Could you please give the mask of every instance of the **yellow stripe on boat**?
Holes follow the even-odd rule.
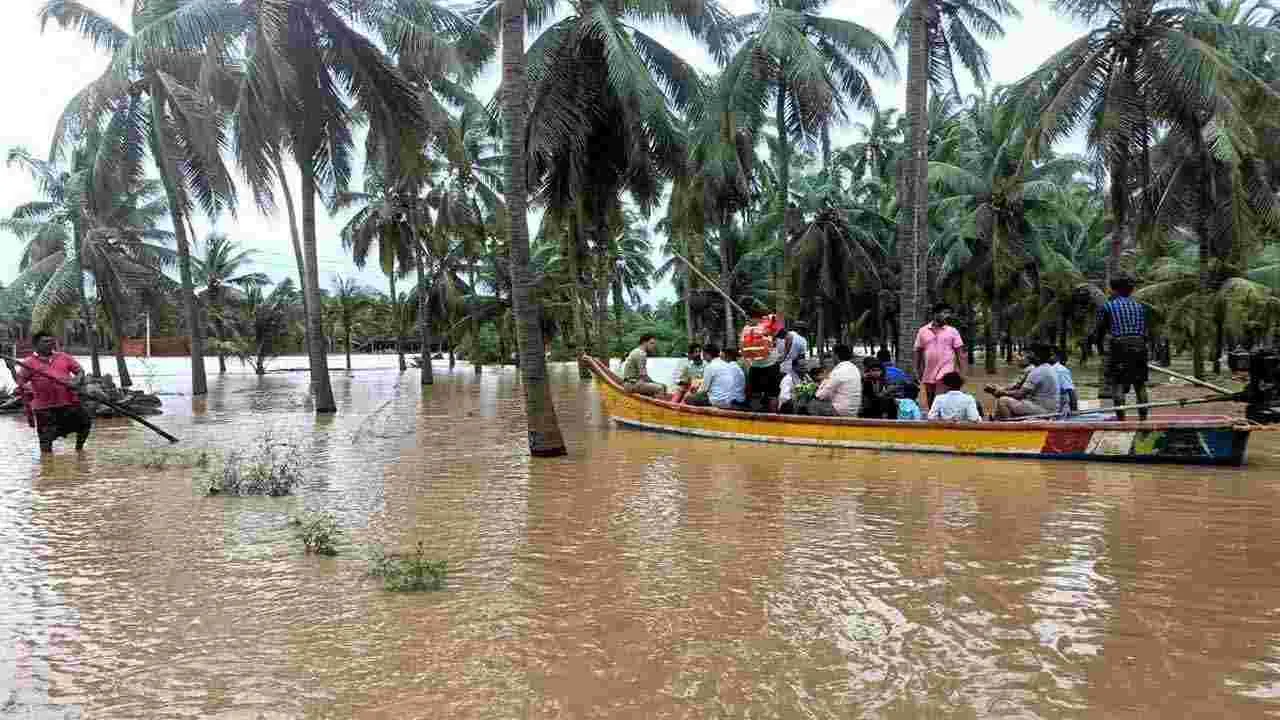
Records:
[[[1189,463],[1231,465],[1242,464],[1249,434],[1258,428],[1238,418],[1223,417],[1158,419],[1150,422],[1052,422],[1048,421],[956,423],[797,416],[733,411],[674,404],[628,393],[606,365],[586,355],[581,359],[595,375],[606,414],[621,425],[711,438],[861,449],[1164,463]]]
[[[619,390],[608,383],[600,383],[605,409],[616,421],[645,428],[711,437],[825,446],[877,449],[883,448],[970,453],[1019,453],[1038,454],[1045,443],[1047,432],[1043,430],[993,432],[921,424],[914,426],[892,421],[866,421],[857,425],[805,422],[805,418],[799,416],[790,421],[752,419],[749,413],[704,414],[671,409]]]

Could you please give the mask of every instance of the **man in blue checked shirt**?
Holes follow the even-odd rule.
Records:
[[[1144,405],[1149,399],[1146,387],[1149,375],[1148,368],[1147,323],[1146,307],[1131,298],[1135,281],[1128,276],[1118,275],[1112,279],[1110,286],[1114,294],[1099,311],[1095,340],[1101,348],[1104,336],[1111,335],[1110,350],[1106,358],[1105,373],[1106,382],[1111,387],[1113,406],[1122,406],[1129,387],[1133,388],[1137,402]],[[1148,410],[1144,408],[1138,410],[1140,420],[1148,419]],[[1125,420],[1124,411],[1115,411],[1118,420]]]

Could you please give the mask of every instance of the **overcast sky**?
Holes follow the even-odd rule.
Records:
[[[75,34],[50,25],[42,34],[36,15],[43,0],[0,0],[0,67],[4,67],[3,96],[7,107],[0,113],[0,152],[23,145],[39,156],[47,155],[53,126],[69,98],[103,72],[107,58]],[[1009,83],[1021,78],[1082,31],[1054,15],[1046,3],[1014,2],[1024,17],[1006,23],[1007,38],[986,43],[992,59],[992,73],[996,83]],[[196,220],[196,232],[201,238],[212,229],[227,233],[232,240],[256,251],[256,268],[276,279],[296,275],[287,224],[282,208],[276,216],[262,216],[253,208],[250,193],[241,191],[244,206],[237,217],[224,216],[212,223],[203,217]],[[373,287],[385,290],[385,279],[376,271],[357,272],[341,245],[337,233],[346,216],[330,217],[321,211],[317,221],[319,270],[323,287],[329,285],[333,274],[356,275]],[[892,0],[833,0],[824,14],[860,22],[891,42],[897,9]],[[38,190],[24,170],[0,166],[0,217],[7,217],[15,206],[38,198]],[[715,65],[694,41],[679,32],[657,32],[680,56],[710,72]],[[0,232],[0,282],[9,283],[16,275],[22,244],[13,236]],[[906,83],[875,82],[876,100],[883,106],[903,107]],[[129,3],[118,0],[82,0],[127,28]],[[476,89],[483,98],[491,96],[496,86],[496,64],[484,74]],[[842,128],[833,133],[834,148],[856,141],[857,133],[851,128]],[[721,0],[734,13],[754,10],[755,0]],[[669,282],[664,282],[651,293],[650,300],[674,296]],[[904,76],[906,68],[905,52],[897,55]],[[973,89],[961,75],[962,93]],[[653,237],[656,250],[664,238]],[[352,189],[360,189],[358,177]]]

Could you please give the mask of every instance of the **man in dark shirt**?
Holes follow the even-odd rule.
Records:
[[[1112,406],[1123,406],[1129,387],[1133,387],[1137,404],[1146,404],[1149,399],[1146,386],[1149,377],[1147,339],[1147,312],[1144,306],[1130,297],[1134,288],[1134,279],[1120,274],[1112,279],[1111,286],[1114,296],[1099,310],[1095,340],[1101,349],[1105,335],[1111,335],[1110,349],[1106,358],[1105,379],[1112,392]],[[1144,408],[1138,410],[1141,421],[1148,419],[1148,410]],[[1125,420],[1124,411],[1116,411],[1117,420]]]

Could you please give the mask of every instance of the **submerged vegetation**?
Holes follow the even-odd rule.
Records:
[[[102,456],[105,461],[115,464],[140,467],[148,470],[185,468],[196,469],[207,469],[216,457],[216,452],[208,448],[178,450],[159,447],[146,447],[134,450],[104,451]]]
[[[419,541],[413,553],[407,554],[388,554],[383,551],[376,551],[370,560],[369,575],[383,579],[384,588],[389,591],[405,592],[416,591],[432,591],[442,589],[451,570],[446,560],[431,560],[427,558],[424,542]]]
[[[306,553],[329,556],[334,556],[338,554],[336,544],[343,534],[342,530],[338,525],[333,513],[325,512],[308,512],[299,517],[292,518],[291,523],[295,529],[295,533],[302,542]]]
[[[291,494],[296,485],[303,480],[301,453],[297,446],[287,442],[276,441],[269,431],[261,436],[254,447],[246,451],[234,450],[227,452],[217,467],[212,468],[202,481],[202,490],[209,495],[253,496],[283,496]]]

